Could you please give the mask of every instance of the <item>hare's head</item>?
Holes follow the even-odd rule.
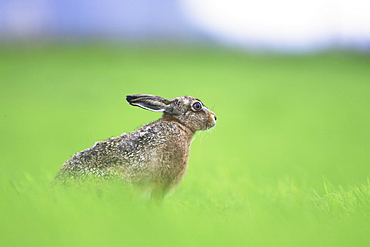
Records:
[[[128,95],[126,98],[131,105],[138,106],[145,109],[159,112],[163,112],[163,120],[171,120],[179,122],[184,125],[190,129],[194,132],[200,130],[206,130],[216,125],[216,115],[211,111],[198,99],[188,96],[179,97],[171,99],[165,99],[158,96],[136,94],[138,95]]]

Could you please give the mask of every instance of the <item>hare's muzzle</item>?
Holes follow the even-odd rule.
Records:
[[[214,127],[216,124],[217,117],[216,116],[212,111],[209,118],[209,125],[207,129]]]

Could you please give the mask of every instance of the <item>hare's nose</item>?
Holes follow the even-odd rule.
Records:
[[[211,114],[215,122],[217,119],[216,115],[212,112]]]

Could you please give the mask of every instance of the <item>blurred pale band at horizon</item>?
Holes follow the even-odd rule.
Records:
[[[108,1],[100,0],[89,1],[85,0],[66,1],[50,0],[0,0],[0,42],[10,40],[19,40],[23,41],[34,40],[83,40],[87,39],[150,42],[213,43],[244,48],[254,50],[303,51],[331,48],[352,48],[366,51],[370,51],[370,2],[365,0],[339,0],[335,1],[327,0],[287,0],[275,1],[271,0],[253,1],[231,0],[227,1],[209,0],[159,0],[155,1],[141,0],[112,0]]]

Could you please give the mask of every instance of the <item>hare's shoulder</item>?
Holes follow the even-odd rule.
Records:
[[[145,125],[135,131],[128,133],[123,133],[122,135],[105,140],[96,142],[93,146],[74,155],[67,163],[73,163],[73,165],[84,164],[96,164],[113,162],[113,160],[123,160],[131,158],[135,154],[137,154],[146,150],[155,148],[164,143],[168,143],[168,141],[173,139],[174,136],[178,137],[181,135],[181,131],[178,127],[176,123],[172,123],[157,121]]]
[[[145,125],[138,129],[129,133],[123,133],[122,135],[105,140],[96,142],[92,147],[81,152],[87,155],[94,154],[109,155],[109,153],[124,153],[131,152],[138,149],[152,146],[156,146],[161,144],[165,142],[168,137],[174,135],[179,135],[180,133],[177,127],[172,124],[166,123],[160,121],[156,121]]]

